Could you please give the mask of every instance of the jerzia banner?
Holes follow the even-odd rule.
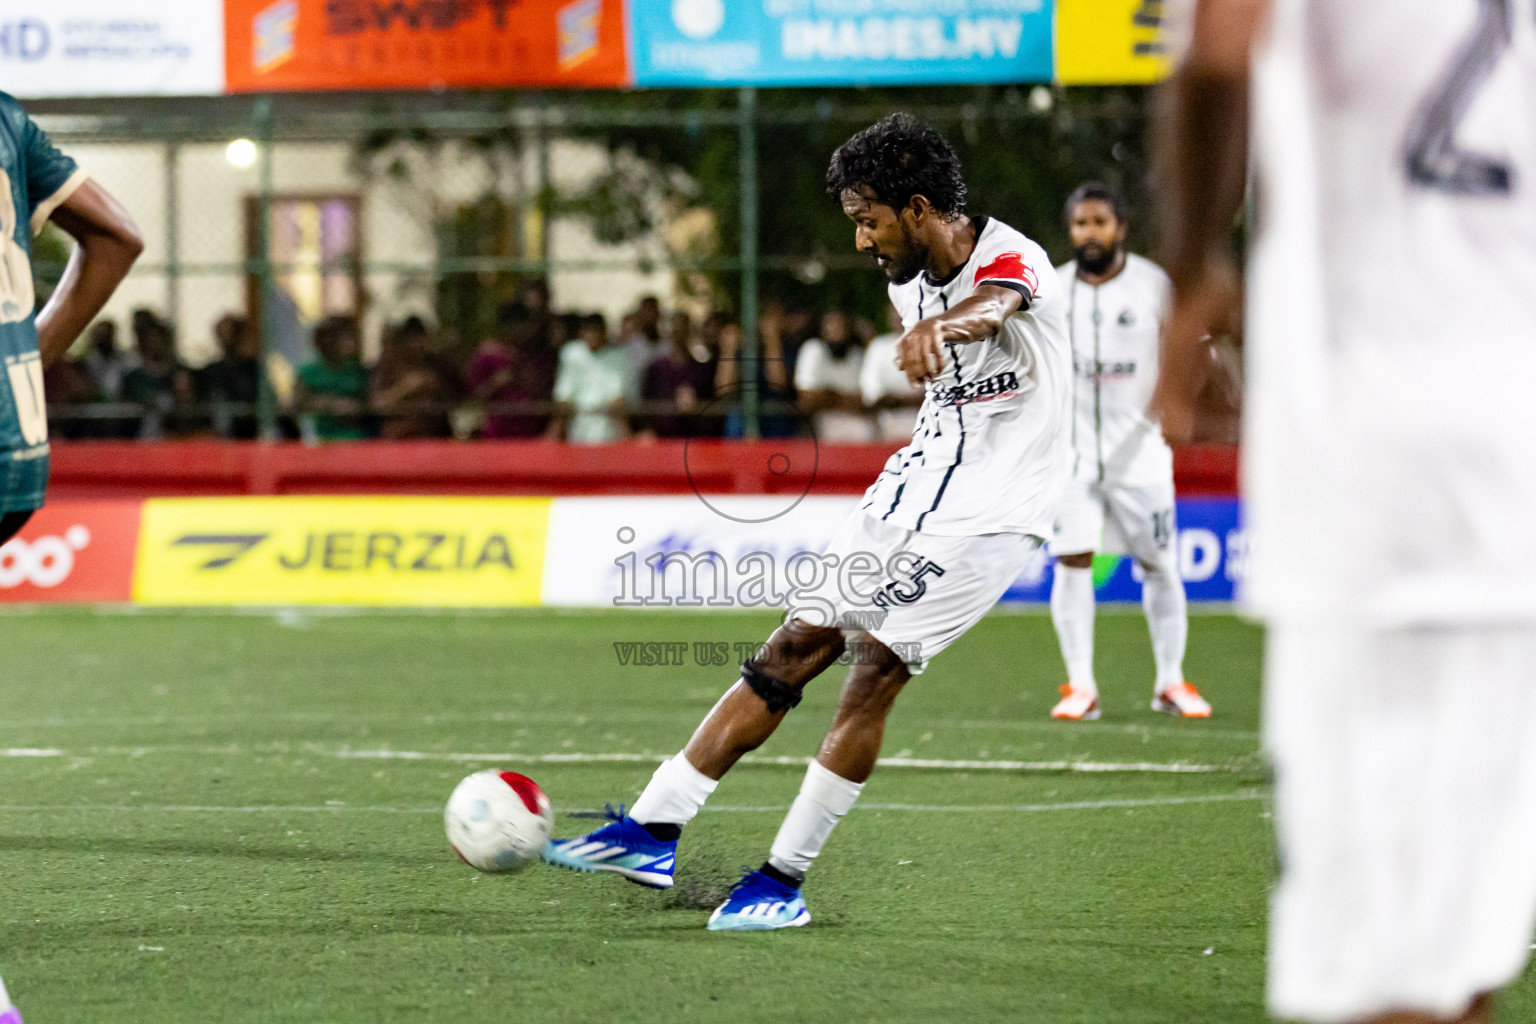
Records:
[[[175,0],[9,0],[0,6],[0,88],[22,97],[185,95],[309,91],[538,87],[579,88],[1060,82],[1070,84],[1151,83],[1166,73],[1163,0],[627,0]]]

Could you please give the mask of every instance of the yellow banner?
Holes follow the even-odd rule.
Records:
[[[1056,79],[1063,85],[1120,84],[1144,84],[1161,81],[1171,68],[1164,47],[1163,31],[1165,3],[1161,0],[1056,0]]]
[[[156,605],[342,605],[460,607],[533,606],[539,604],[550,503],[547,498],[281,497],[158,499],[144,502],[133,587],[135,601]]]

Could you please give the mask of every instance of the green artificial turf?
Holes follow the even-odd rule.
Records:
[[[677,750],[734,674],[725,667],[621,667],[613,645],[632,641],[743,642],[763,639],[775,620],[763,615],[517,613],[488,615],[134,614],[53,611],[0,616],[0,806],[0,970],[29,1022],[207,1022],[821,1021],[1261,1022],[1266,895],[1274,870],[1265,772],[1256,751],[1260,631],[1227,616],[1193,619],[1188,672],[1217,708],[1210,722],[1177,722],[1150,712],[1151,657],[1139,614],[1100,617],[1098,670],[1106,706],[1102,721],[1072,726],[1047,720],[1062,671],[1047,617],[991,616],[908,687],[891,719],[884,753],[912,759],[1031,763],[1026,767],[888,767],[877,772],[806,883],[812,926],[773,934],[709,934],[702,924],[742,867],[759,863],[800,780],[801,768],[764,762],[740,765],[684,836],[676,888],[667,894],[539,866],[517,876],[482,876],[459,864],[443,838],[439,808],[458,777],[500,764],[534,775],[556,803],[558,835],[591,827],[559,813],[633,800],[659,757]],[[763,759],[811,756],[829,720],[841,669],[832,670],[760,754]],[[1536,998],[1529,978],[1504,1004],[1503,1021],[1530,1019]],[[530,760],[550,755],[635,755],[635,761]],[[1121,768],[1087,773],[1038,767],[1056,760]]]

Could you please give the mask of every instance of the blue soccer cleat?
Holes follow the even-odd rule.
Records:
[[[809,923],[810,915],[799,889],[787,886],[769,877],[759,870],[749,872],[736,884],[727,900],[713,912],[707,923],[708,930],[766,930],[802,926]]]
[[[623,808],[616,812],[609,806],[605,813],[610,823],[577,839],[547,841],[542,858],[550,864],[582,872],[614,872],[640,885],[660,889],[672,888],[677,842],[657,840],[645,828],[623,813]]]

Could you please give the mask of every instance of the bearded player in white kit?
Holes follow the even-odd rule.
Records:
[[[1094,553],[1108,547],[1134,556],[1144,572],[1143,600],[1156,666],[1151,708],[1180,717],[1208,718],[1212,709],[1182,674],[1188,628],[1186,597],[1178,566],[1172,453],[1149,410],[1157,375],[1161,325],[1172,291],[1166,274],[1154,262],[1127,251],[1128,211],[1121,195],[1101,182],[1086,182],[1073,191],[1064,207],[1075,258],[1057,269],[1066,297],[1068,331],[1072,343],[1074,378],[1071,408],[1071,470],[1051,546],[1055,561],[1050,607],[1069,678],[1050,717],[1060,720],[1090,721],[1100,717],[1099,694],[1093,668],[1095,599],[1092,565]]]
[[[1244,600],[1268,620],[1264,740],[1276,767],[1276,816],[1282,871],[1271,912],[1268,999],[1276,1016],[1323,1022],[1489,1022],[1492,993],[1516,978],[1527,958],[1536,916],[1536,407],[1529,390],[1536,377],[1536,4],[1519,0],[1199,0],[1189,51],[1173,81],[1165,130],[1168,268],[1176,286],[1158,405],[1171,440],[1189,435],[1203,359],[1199,338],[1231,300],[1235,279],[1226,245],[1245,185],[1244,142],[1252,106],[1258,233],[1248,266],[1244,489],[1252,545]]]
[[[883,268],[905,329],[896,356],[910,382],[927,386],[913,442],[894,455],[822,555],[826,584],[800,599],[678,754],[662,765],[628,813],[577,839],[550,841],[545,860],[575,870],[612,872],[655,889],[671,887],[678,837],[737,759],[765,741],[800,699],[803,687],[846,652],[854,654],[833,723],[761,868],[748,872],[708,921],[711,930],[764,930],[804,925],[811,919],[800,890],[806,872],[841,817],[851,809],[876,762],[887,714],[905,683],[988,612],[1049,538],[1065,473],[1069,358],[1059,283],[1042,248],[998,220],[967,215],[959,160],[937,131],[898,113],[856,134],[834,154],[828,173],[828,189],[854,224],[856,247]]]

